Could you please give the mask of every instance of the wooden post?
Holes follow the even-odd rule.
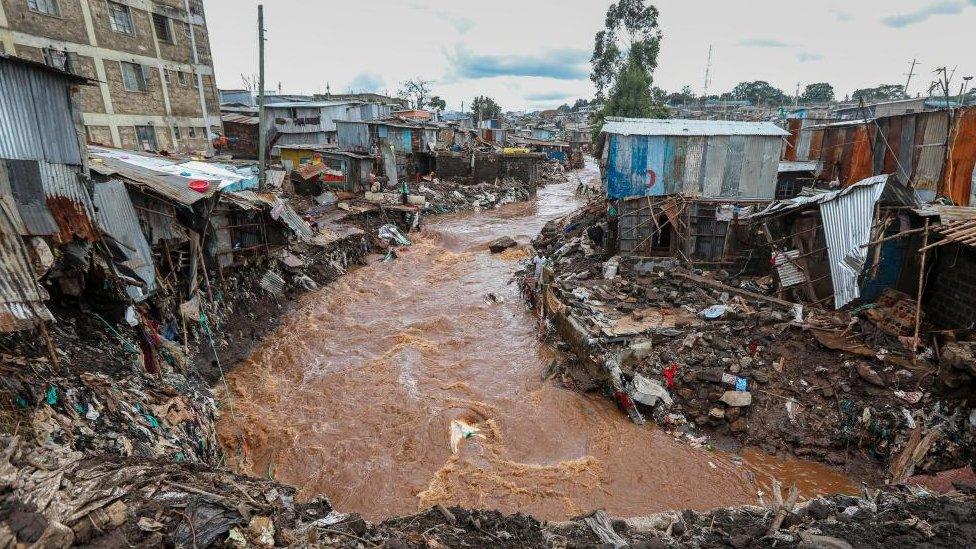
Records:
[[[45,341],[50,358],[52,362],[52,366],[54,370],[60,372],[61,370],[59,361],[54,343],[47,328],[46,322],[41,321],[39,325],[40,331]]]
[[[930,219],[926,217],[925,222],[922,252],[918,282],[915,317],[913,342],[912,355],[912,362],[915,363],[917,359],[917,349],[919,341],[920,324],[921,316],[921,302],[923,294],[926,263],[928,248],[929,231]]]

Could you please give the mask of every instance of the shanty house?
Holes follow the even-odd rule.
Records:
[[[607,196],[612,199],[639,196],[659,196],[678,193],[709,198],[743,198],[770,199],[774,197],[782,139],[789,133],[772,123],[727,121],[611,118],[602,127],[599,145]]]
[[[228,112],[221,115],[226,143],[219,152],[231,154],[234,158],[247,159],[257,159],[259,146],[259,118],[252,115]]]
[[[44,303],[47,294],[34,281],[46,272],[35,272],[31,266],[35,258],[50,269],[51,246],[75,246],[81,255],[100,237],[94,221],[94,209],[87,186],[86,162],[82,153],[84,132],[79,111],[75,107],[75,92],[78,85],[88,83],[87,79],[38,63],[0,54],[0,332],[32,328],[52,318]]]
[[[337,140],[337,121],[357,121],[372,120],[390,115],[391,107],[387,105],[357,101],[318,101],[314,102],[284,102],[265,105],[265,114],[273,156],[278,156],[278,148],[290,145],[320,145],[335,144]]]
[[[976,158],[976,108],[968,107],[955,110],[940,110],[840,122],[810,127],[809,131],[823,133],[819,160],[822,164],[816,178],[822,181],[838,181],[845,186],[874,175],[893,173],[901,183],[913,187],[924,200],[940,196],[950,198],[955,205],[970,205],[974,192],[973,181]]]

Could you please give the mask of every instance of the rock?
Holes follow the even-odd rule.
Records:
[[[827,505],[817,498],[808,504],[805,511],[812,517],[817,520],[824,520],[832,514],[832,509]]]
[[[751,405],[752,401],[751,393],[747,391],[726,391],[722,396],[720,400],[729,406],[738,407],[747,406]]]
[[[512,238],[507,236],[503,236],[492,241],[488,244],[489,250],[493,253],[499,253],[507,249],[517,246],[517,242]]]
[[[744,432],[748,430],[748,425],[745,419],[740,418],[729,424],[730,430],[734,433],[739,433]]]
[[[275,531],[273,522],[270,517],[260,516],[254,516],[250,521],[248,525],[247,530],[251,538],[259,545],[270,547],[275,545],[274,535]]]
[[[744,533],[743,535],[732,536],[727,542],[735,549],[744,549],[749,547],[753,539],[753,537]]]
[[[725,416],[725,411],[721,408],[715,407],[710,409],[709,414],[712,418],[719,419],[723,419]]]
[[[858,375],[865,381],[873,385],[880,387],[884,387],[885,383],[882,377],[877,372],[872,369],[870,365],[864,362],[858,362],[856,367]]]

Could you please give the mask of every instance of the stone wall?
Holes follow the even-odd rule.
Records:
[[[928,283],[927,300],[924,306],[925,320],[935,326],[944,329],[966,328],[976,323],[976,251],[973,247],[953,244],[936,248],[937,257]]]

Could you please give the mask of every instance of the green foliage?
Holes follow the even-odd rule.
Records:
[[[619,0],[610,5],[606,13],[605,28],[595,35],[594,49],[591,59],[592,68],[591,78],[597,89],[597,97],[602,99],[606,91],[612,87],[614,82],[626,67],[633,66],[640,68],[650,76],[656,68],[662,35],[658,25],[658,9],[652,5],[645,5],[645,0]]]
[[[499,118],[501,114],[501,107],[491,98],[487,96],[478,96],[472,101],[471,108],[476,120],[486,120]]]
[[[857,89],[850,98],[855,101],[860,101],[862,98],[866,103],[904,99],[908,97],[905,93],[904,86],[899,84],[882,84],[876,87],[872,88]]]
[[[665,118],[669,117],[669,111],[662,101],[656,101],[652,93],[651,78],[647,71],[636,62],[625,67],[616,78],[606,104],[597,116],[597,123],[595,131],[599,131],[606,117],[614,116],[619,117],[642,118]],[[665,92],[656,87],[659,98],[663,98]]]
[[[801,96],[801,102],[808,103],[829,103],[835,101],[835,95],[834,90],[831,84],[825,82],[821,83],[816,83],[807,85],[804,92]]]
[[[428,106],[432,109],[436,111],[442,111],[446,109],[447,105],[445,100],[438,96],[432,96],[428,102]]]
[[[788,99],[787,95],[767,82],[763,81],[754,81],[752,82],[743,82],[737,85],[730,94],[730,98],[734,100],[745,101],[749,101],[754,105],[778,105],[787,103]],[[723,99],[725,98],[725,94],[723,94]]]

